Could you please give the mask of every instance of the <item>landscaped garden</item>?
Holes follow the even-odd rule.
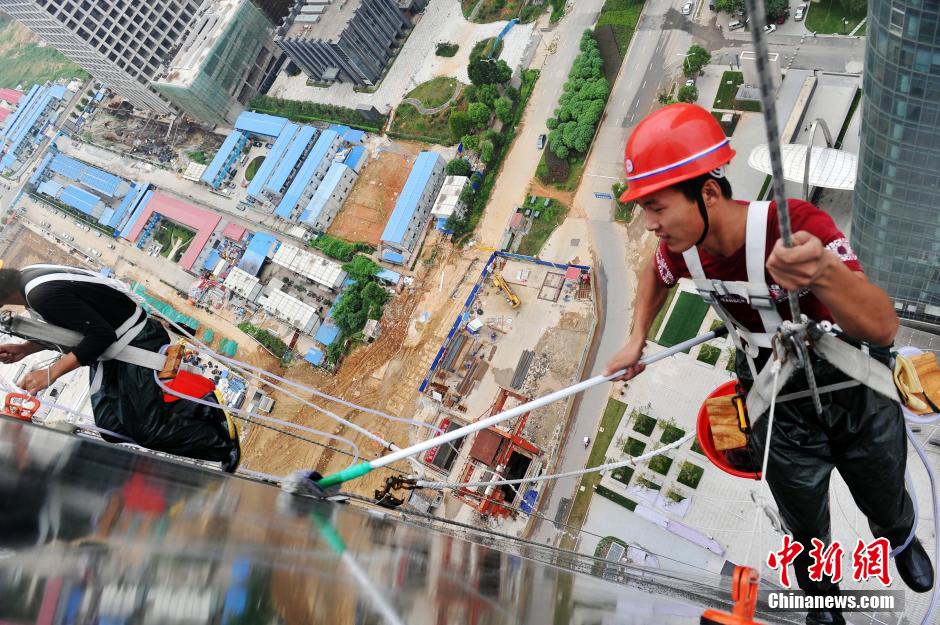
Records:
[[[687,292],[681,292],[673,308],[666,325],[658,342],[662,346],[669,347],[685,341],[696,336],[708,310],[709,306],[699,295]]]
[[[678,475],[677,481],[691,488],[697,488],[698,485],[704,473],[704,469],[689,462],[684,462]]]

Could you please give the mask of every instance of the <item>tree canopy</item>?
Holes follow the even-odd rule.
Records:
[[[701,72],[702,68],[710,62],[711,56],[709,52],[697,44],[693,44],[689,49],[683,63],[683,68],[685,75],[691,77],[696,76]]]
[[[358,282],[364,282],[376,275],[380,269],[378,265],[368,257],[358,253],[351,261],[343,265],[343,270],[347,272],[349,276]]]
[[[512,111],[513,103],[508,97],[503,96],[494,101],[494,107],[496,115],[503,123],[509,123],[512,118]]]
[[[476,102],[469,105],[467,113],[471,124],[477,128],[483,128],[488,124],[492,114],[489,108],[484,104],[480,102]]]
[[[469,161],[463,158],[456,158],[449,161],[446,167],[446,175],[453,176],[466,176],[470,174],[471,168]]]
[[[468,66],[468,76],[473,84],[479,86],[487,84],[502,84],[507,82],[511,79],[512,71],[504,60],[496,60],[490,59],[478,58],[471,60]]]
[[[603,63],[598,46],[592,32],[588,30],[583,34],[580,45],[581,52],[573,63],[553,117],[546,121],[550,131],[548,138],[549,148],[557,157],[563,159],[568,158],[571,152],[584,153],[588,149],[603,112],[610,89],[609,83],[603,76]]]
[[[448,124],[452,135],[455,139],[459,139],[471,131],[473,125],[467,112],[457,110],[453,110],[450,114],[448,120]]]
[[[677,98],[678,102],[693,103],[698,99],[698,94],[696,86],[692,85],[684,85],[678,90]]]

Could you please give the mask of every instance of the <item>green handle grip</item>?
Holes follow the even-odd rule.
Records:
[[[318,481],[318,485],[325,488],[331,486],[337,485],[363,476],[371,472],[373,468],[369,462],[364,462],[349,467],[341,471],[324,477]]]

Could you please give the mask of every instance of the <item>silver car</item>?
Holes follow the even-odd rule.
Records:
[[[802,4],[797,6],[794,16],[794,21],[800,21],[804,19],[807,8],[805,4]]]
[[[692,11],[693,6],[693,2],[686,2],[686,3],[682,5],[681,10],[682,15],[690,15]]]

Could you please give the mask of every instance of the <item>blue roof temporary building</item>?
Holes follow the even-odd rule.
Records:
[[[395,264],[402,265],[404,264],[404,257],[401,253],[395,252],[391,250],[383,250],[381,260]]]
[[[378,280],[387,282],[396,286],[399,282],[401,277],[399,273],[389,269],[383,268],[375,275]]]
[[[122,202],[110,217],[105,225],[114,228],[119,228],[122,223],[122,219],[128,212],[135,209],[150,187],[149,183],[135,183],[130,192],[124,198]]]
[[[212,249],[207,256],[203,264],[203,269],[212,270],[218,263],[220,259],[220,255],[218,250]]]
[[[337,339],[339,335],[339,328],[333,324],[328,322],[322,324],[314,337],[316,341],[325,346],[328,346],[334,343]]]
[[[325,358],[325,353],[321,350],[311,346],[308,350],[304,358],[314,366],[318,366],[322,364]]]
[[[352,148],[346,157],[344,163],[356,172],[359,173],[363,164],[364,164],[366,153],[367,155],[366,148],[362,146],[357,146]]]
[[[317,129],[311,126],[302,126],[295,136],[288,149],[265,184],[264,188],[275,193],[281,193],[290,175],[309,145],[317,135]]]
[[[130,216],[121,228],[120,237],[127,239],[135,224],[148,204],[154,192],[148,185],[144,192],[143,196],[133,207]],[[119,226],[113,226],[116,228]]]
[[[36,192],[47,195],[51,197],[57,198],[62,189],[62,185],[55,181],[51,180],[43,181],[38,187]]]
[[[29,178],[29,183],[35,185],[39,180],[44,173],[46,169],[53,157],[53,155],[51,152],[47,152],[44,156],[39,166]]]
[[[345,172],[352,170],[345,163],[334,162],[317,188],[314,194],[300,218],[301,222],[311,225],[315,224],[327,202],[332,195]]]
[[[284,219],[289,219],[314,174],[327,154],[338,140],[338,134],[330,129],[323,131],[301,167],[277,208],[275,214]]]
[[[431,178],[436,164],[442,160],[436,152],[424,151],[419,154],[383,232],[381,238],[383,242],[398,245],[402,243],[409,224],[415,212],[419,200]]]
[[[283,130],[274,143],[273,146],[261,165],[247,189],[248,196],[257,197],[263,189],[264,185],[272,174],[291,144],[295,135],[299,128],[296,124],[288,124]]]
[[[100,198],[92,193],[73,185],[68,185],[62,191],[58,199],[69,206],[89,215],[93,214],[96,208],[101,202]]]
[[[252,134],[270,137],[278,137],[288,122],[286,118],[246,111],[240,114],[235,123],[235,129]]]
[[[251,239],[237,267],[251,275],[256,276],[260,270],[267,255],[272,252],[272,246],[276,246],[281,243],[272,235],[262,232],[256,232]]]
[[[46,112],[53,109],[49,106],[55,98],[61,100],[65,93],[65,88],[61,86],[45,87],[34,85],[25,97],[20,99],[16,111],[8,117],[3,133],[3,142],[9,144],[8,150],[0,161],[0,169],[7,169],[16,162],[18,153],[23,141],[42,130],[40,122]]]
[[[125,181],[117,176],[60,153],[57,153],[48,164],[49,170],[72,181],[79,182],[89,188],[109,197],[124,197],[130,189]]]
[[[226,138],[201,177],[201,181],[209,185],[214,189],[218,189],[231,167],[239,156],[243,148],[247,145],[248,139],[247,134],[237,130],[229,134]]]

